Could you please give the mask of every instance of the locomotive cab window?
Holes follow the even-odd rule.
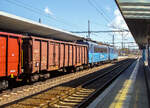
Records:
[[[97,47],[95,46],[94,48],[94,52],[97,53],[107,53],[107,48],[103,47]]]

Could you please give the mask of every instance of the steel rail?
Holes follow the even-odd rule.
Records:
[[[82,108],[87,106],[87,102],[92,99],[93,101],[93,96],[95,96],[95,92],[98,93],[96,92],[100,91],[113,80],[118,77],[120,73],[121,75],[121,71],[122,73],[127,67],[128,69],[128,67],[131,63],[131,61],[126,61],[126,62],[117,66],[103,74],[100,75],[95,78],[84,83],[78,86],[72,91],[70,92],[72,93],[68,92],[68,96],[60,97],[60,99],[56,100],[53,102],[49,102],[40,106],[41,107],[37,107],[37,108],[41,108],[45,107],[45,106],[49,108],[50,107],[56,107],[56,104],[58,108],[59,107],[60,107],[62,106],[58,104],[60,101],[64,101],[64,99],[76,93],[77,92],[81,92],[79,91],[83,89],[82,88],[86,87],[87,85],[91,84],[97,80],[111,74],[113,72],[122,66],[128,65],[124,68],[113,77],[111,78],[113,79],[108,80],[102,87],[97,90],[96,90],[92,93],[88,92],[90,93],[89,96],[77,105],[75,105],[77,108],[80,107]]]
[[[67,91],[67,93],[66,98],[69,94],[70,95],[80,90],[81,87],[85,87],[83,86],[91,83],[94,82],[94,79],[92,80],[82,84],[77,87],[72,91]],[[55,104],[57,102],[62,100],[63,98],[60,97],[57,101],[56,99],[55,102],[46,101],[48,102],[45,104],[40,104],[40,106],[36,108],[41,108],[46,105],[48,106],[52,105],[54,103]],[[128,62],[123,61],[123,64],[119,65],[118,67],[118,65],[116,66],[112,69],[110,70],[112,71],[118,68],[119,68],[119,66],[120,66],[127,63]],[[29,98],[27,99],[32,98],[33,94],[32,96],[28,96],[25,98],[20,99],[22,102],[23,100]],[[42,93],[41,94],[45,91],[40,92],[35,94],[34,95]],[[105,76],[107,74],[102,74],[101,77]],[[15,101],[12,103],[14,103],[19,101]],[[99,78],[97,77],[96,77],[95,80]],[[108,73],[111,71],[106,72]],[[58,95],[56,98],[59,97]],[[8,104],[11,105],[13,104]],[[124,62],[125,62],[125,63],[124,64]],[[100,76],[99,77],[100,79]],[[71,78],[72,80],[72,77]],[[64,78],[64,80],[65,80],[65,79]],[[70,88],[70,90],[71,90],[71,89]],[[64,97],[65,97],[65,96],[64,95]],[[49,105],[49,104],[50,104],[51,105]]]
[[[91,94],[91,95],[78,105],[77,104],[76,108],[84,108],[88,106],[90,102],[91,103],[105,88],[110,84],[111,84],[111,82],[115,79],[123,72],[130,66],[131,63],[132,65],[132,62],[128,61],[129,62],[126,62],[130,64],[126,64],[125,68],[121,69],[121,71],[117,72],[119,73],[114,76],[109,80],[105,83],[99,88],[96,90],[94,90],[96,91]],[[93,80],[93,81],[89,82],[82,86],[86,86],[88,84],[93,82],[95,80],[101,77],[99,75],[98,77]],[[111,70],[114,71],[112,70],[118,69],[119,66],[123,66],[121,65],[118,66],[114,69]]]

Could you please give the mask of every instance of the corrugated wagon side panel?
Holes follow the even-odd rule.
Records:
[[[7,38],[5,37],[1,37],[0,35],[0,77],[2,77],[6,76],[6,44]]]
[[[76,46],[74,44],[73,49],[73,65],[77,64],[76,63]]]
[[[86,47],[82,46],[82,64],[85,64],[85,48]]]
[[[82,47],[80,45],[80,64],[82,64]]]
[[[55,43],[55,54],[54,52],[55,58],[55,66],[58,67],[59,65],[59,43]]]
[[[39,71],[40,59],[40,41],[36,40],[33,40],[33,47],[32,45],[33,49],[32,47],[33,52],[32,50],[33,54],[33,71],[31,72],[35,73],[33,72],[38,72]]]
[[[41,70],[47,70],[47,55],[48,53],[47,50],[48,52],[47,47],[47,42],[43,41],[41,43]]]
[[[6,77],[11,75],[18,76],[20,73],[21,75],[21,53],[20,55],[22,48],[21,50],[22,42],[21,44],[22,35],[18,35],[10,33],[2,32],[0,32],[0,77]]]
[[[69,50],[68,52],[69,48],[68,44],[65,44],[65,66],[68,66],[68,60],[69,56],[68,58],[69,54],[68,56]]]
[[[48,54],[49,58],[49,63],[48,70],[52,70],[51,69],[54,65],[54,43],[50,42],[49,45],[49,56]]]
[[[88,61],[88,49],[89,48],[85,47],[85,62],[87,65]]]
[[[64,44],[60,44],[60,67],[63,67],[64,63]]]
[[[73,57],[72,59],[73,55],[72,52],[73,54],[73,50],[72,45],[69,45],[69,66],[72,66],[72,61]]]
[[[18,75],[18,71],[20,62],[19,60],[20,52],[19,39],[13,38],[8,38],[8,59],[7,57],[8,61],[8,67],[7,65],[8,76],[12,74],[16,76]]]
[[[81,47],[77,46],[77,64],[80,63],[80,49],[79,48]]]

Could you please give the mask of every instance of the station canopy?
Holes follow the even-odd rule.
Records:
[[[75,41],[84,39],[84,38],[77,35],[60,29],[56,29],[56,28],[45,25],[34,21],[32,21],[28,19],[22,18],[11,14],[5,13],[7,12],[0,11],[0,31],[4,31],[16,33],[19,33],[27,35],[39,36],[44,37],[60,40],[71,41]]]
[[[147,44],[149,37],[150,39],[150,0],[116,0],[116,2],[126,22],[135,40],[139,46],[141,48],[145,48],[143,47]]]

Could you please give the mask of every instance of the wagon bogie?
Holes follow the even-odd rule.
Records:
[[[7,80],[4,78],[5,79],[1,78],[0,81],[0,90],[8,88],[9,83],[8,80]]]

